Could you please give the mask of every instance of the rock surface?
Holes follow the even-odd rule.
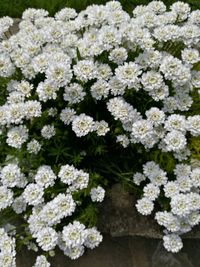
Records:
[[[162,241],[154,239],[147,239],[143,237],[114,237],[104,236],[104,240],[99,247],[93,250],[88,250],[83,256],[78,259],[73,261],[64,256],[60,251],[56,251],[56,257],[49,259],[52,267],[200,267],[199,255],[200,247],[200,240],[192,240],[188,239],[184,241],[184,247],[182,251],[176,254],[169,253],[162,247]],[[32,252],[23,250],[17,258],[17,267],[32,267],[36,257]]]
[[[103,232],[110,233],[113,237],[126,236],[143,236],[153,238],[161,238],[162,234],[158,225],[152,217],[148,216],[143,216],[137,212],[135,206],[136,200],[134,196],[127,193],[119,184],[115,184],[108,194],[100,210],[99,219],[99,223],[98,228]]]
[[[112,187],[100,209],[99,219],[99,223],[98,227],[102,232],[107,233],[114,237],[125,236],[136,236],[152,238],[162,238],[162,230],[160,226],[156,222],[152,216],[144,216],[138,213],[135,206],[137,200],[135,197],[124,190],[121,185],[117,184]],[[200,228],[198,225],[190,232],[184,235],[183,238],[200,238]]]

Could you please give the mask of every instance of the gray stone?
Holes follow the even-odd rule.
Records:
[[[136,202],[138,198],[132,195],[122,188],[122,186],[116,183],[112,188],[107,194],[107,196],[105,200],[100,208],[98,227],[102,232],[112,234],[110,235],[114,237],[125,236],[136,236],[152,238],[162,238],[162,229],[157,223],[152,216],[144,216],[138,213],[135,207]],[[184,238],[200,238],[200,228],[198,225],[190,232],[182,236]]]
[[[109,233],[113,236],[143,236],[153,238],[161,238],[162,234],[159,226],[152,217],[148,216],[143,216],[136,211],[135,204],[137,199],[132,195],[128,194],[119,184],[115,184],[108,194],[100,210],[98,228],[103,232]]]
[[[19,24],[21,20],[21,19],[16,18],[12,20],[14,20],[14,23],[13,24],[5,34],[6,37],[8,38],[13,35],[17,33],[19,30]]]
[[[193,239],[188,239],[184,240],[184,247],[178,254],[168,253],[163,247],[161,239],[152,239],[141,237],[111,237],[107,235],[104,235],[104,239],[98,248],[91,250],[87,250],[83,256],[76,260],[71,260],[62,254],[60,250],[56,249],[56,257],[47,259],[51,262],[51,267],[200,267],[199,255],[200,243],[199,239],[191,240]],[[35,253],[23,249],[17,256],[17,267],[32,267],[36,257]]]

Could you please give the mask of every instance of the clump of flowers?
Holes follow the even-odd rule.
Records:
[[[78,14],[74,9],[64,8],[50,18],[46,10],[29,8],[23,13],[18,33],[8,38],[6,32],[12,24],[12,19],[5,17],[0,19],[1,30],[0,35],[0,75],[1,79],[0,116],[1,141],[0,206],[2,217],[12,221],[8,214],[16,213],[19,220],[23,220],[24,231],[20,238],[16,238],[17,247],[25,245],[37,251],[40,247],[48,256],[57,245],[71,260],[80,257],[86,248],[94,249],[102,240],[102,236],[96,228],[96,207],[105,197],[105,188],[116,182],[131,181],[131,177],[124,179],[126,173],[134,172],[133,182],[143,190],[143,195],[136,205],[137,211],[146,216],[153,212],[156,203],[160,205],[160,210],[155,212],[155,218],[160,226],[165,227],[164,246],[168,251],[177,252],[183,247],[180,236],[199,223],[200,199],[199,191],[200,181],[199,167],[192,167],[189,146],[190,139],[200,136],[200,119],[199,110],[193,109],[199,96],[200,78],[199,64],[200,18],[199,10],[191,11],[188,4],[181,2],[174,3],[168,12],[164,3],[160,1],[152,1],[146,6],[139,6],[134,9],[132,16],[125,12],[118,1],[111,1],[103,5],[91,5]],[[9,258],[1,266],[15,266],[14,237],[10,239],[2,229],[2,238],[8,238],[12,248]],[[42,254],[36,260],[35,266],[51,266]],[[162,157],[166,157],[167,161],[163,163]]]

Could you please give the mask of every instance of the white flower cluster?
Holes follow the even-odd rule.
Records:
[[[188,3],[178,2],[172,4],[169,12],[162,1],[152,1],[146,6],[137,6],[130,15],[122,9],[120,2],[110,1],[103,5],[92,5],[78,13],[73,8],[64,8],[51,17],[42,9],[29,8],[23,13],[18,32],[7,39],[6,32],[13,23],[12,19],[6,17],[0,18],[0,78],[9,81],[2,95],[6,96],[0,107],[0,131],[5,152],[17,158],[16,162],[6,158],[0,171],[0,210],[10,207],[18,214],[22,214],[28,221],[28,230],[35,239],[41,249],[48,252],[52,250],[58,245],[70,258],[75,259],[82,255],[85,247],[94,248],[101,242],[102,237],[96,228],[88,228],[76,220],[63,227],[64,220],[73,214],[82,201],[76,199],[78,194],[83,197],[88,194],[93,202],[102,202],[106,191],[95,182],[90,184],[89,173],[74,167],[78,164],[82,155],[73,158],[66,146],[77,143],[77,149],[92,139],[92,147],[96,145],[97,140],[101,140],[100,151],[113,135],[116,142],[126,149],[142,145],[150,153],[152,148],[173,156],[177,163],[174,172],[175,180],[168,179],[167,173],[154,162],[147,162],[143,167],[143,173],[135,173],[133,179],[136,185],[144,185],[143,196],[137,203],[137,210],[144,215],[151,214],[161,191],[170,202],[170,212],[156,212],[156,221],[167,229],[168,233],[164,238],[164,245],[168,251],[177,252],[183,246],[178,235],[189,230],[199,222],[200,201],[199,189],[200,183],[199,168],[192,168],[180,162],[190,159],[188,140],[200,136],[200,115],[196,113],[188,113],[194,102],[193,95],[200,89],[199,52],[200,30],[200,10],[191,11]],[[34,266],[50,266],[45,257],[39,256]],[[61,223],[63,228],[59,233],[56,226]],[[66,164],[68,157],[74,165]]]
[[[61,166],[58,176],[62,182],[68,185],[69,185],[68,190],[70,192],[72,192],[86,188],[87,188],[89,181],[89,174],[81,170],[76,169],[75,167],[67,164],[68,165],[65,165]]]
[[[35,267],[50,267],[50,264],[47,260],[45,256],[41,255],[42,256],[38,256],[34,265],[32,266]]]
[[[180,236],[182,234],[188,232],[196,225],[200,223],[200,197],[199,193],[200,181],[200,167],[191,168],[191,166],[183,163],[177,164],[174,170],[175,179],[173,181],[167,178],[166,174],[155,162],[151,161],[143,165],[143,173],[135,173],[133,179],[137,185],[144,181],[150,181],[143,187],[143,197],[137,202],[136,207],[139,212],[144,215],[148,215],[151,214],[154,208],[154,202],[159,196],[160,192],[164,192],[165,197],[170,200],[170,205],[169,207],[170,211],[157,211],[155,214],[155,218],[159,225],[163,226],[165,228],[164,245],[167,250],[173,252],[178,252],[183,246]]]
[[[0,110],[1,124],[9,126],[7,142],[11,147],[20,148],[28,139],[28,133],[22,124],[18,128],[11,126],[42,115],[41,102],[56,101],[61,87],[64,87],[63,99],[70,106],[84,101],[88,93],[85,86],[88,82],[92,83],[89,90],[95,101],[106,99],[111,95],[120,95],[122,98],[111,98],[106,105],[108,109],[114,117],[122,122],[123,128],[127,132],[127,137],[131,143],[141,143],[148,149],[158,144],[161,149],[180,154],[186,147],[187,141],[185,136],[188,130],[193,135],[192,125],[197,124],[198,117],[191,116],[187,123],[186,131],[179,127],[165,128],[164,116],[175,111],[186,111],[192,106],[192,99],[189,94],[193,86],[199,86],[198,71],[193,70],[193,65],[199,62],[198,42],[200,37],[198,22],[194,19],[199,16],[197,11],[190,12],[189,5],[181,2],[173,3],[170,12],[166,12],[166,6],[161,2],[154,1],[145,6],[138,6],[133,11],[133,18],[124,12],[119,2],[112,1],[103,6],[90,6],[78,15],[75,10],[66,8],[58,12],[54,18],[50,18],[46,10],[27,9],[22,16],[23,20],[19,25],[20,30],[17,34],[2,42],[1,76],[10,77],[15,67],[20,68],[26,80],[20,81],[13,80],[8,87],[8,104],[3,105]],[[78,137],[82,137],[95,130],[98,123],[90,116],[83,113],[78,115],[74,109],[67,107],[60,112],[60,119],[67,125],[72,124],[72,129]],[[163,107],[159,109],[152,107],[146,119],[130,104],[125,101],[122,96],[126,93],[127,89],[133,91],[144,91],[155,101],[162,101]],[[177,42],[183,42],[185,46],[180,57],[170,54],[167,44],[168,41]],[[35,89],[38,100],[28,100],[33,91],[34,85],[27,81],[42,73],[45,75],[45,79],[39,83]],[[40,132],[45,139],[51,139],[57,132],[53,125],[45,125]],[[108,63],[112,63],[112,67],[108,64],[99,62],[93,58],[100,55],[105,51],[109,52]],[[32,153],[39,151],[40,144],[30,143],[27,148]],[[1,19],[4,31],[12,24],[10,19],[6,17]],[[133,59],[129,60],[128,53],[139,49],[142,51]],[[106,124],[104,134],[98,135],[105,135],[109,130],[109,125]],[[120,143],[124,146],[128,142],[123,139]],[[76,54],[78,49],[80,55]],[[80,31],[85,32],[80,35]]]
[[[16,258],[15,244],[15,240],[14,238],[9,236],[5,230],[4,228],[0,228],[0,266],[11,267],[16,267],[15,256]]]
[[[84,246],[88,248],[92,249],[99,245],[99,244],[102,240],[102,235],[97,231],[95,227],[86,229],[84,225],[77,221],[74,221],[73,224],[71,223],[66,226],[64,226],[62,233],[60,233],[59,247],[63,250],[64,254],[68,256],[72,259],[76,259],[82,255],[83,255],[84,251]]]
[[[52,198],[49,202],[44,201],[44,197],[45,189],[54,186],[57,177],[50,166],[46,165],[40,166],[33,177],[33,182],[24,181],[25,177],[18,165],[14,163],[10,163],[2,168],[0,175],[1,180],[0,193],[0,209],[4,209],[11,206],[17,214],[23,213],[29,206],[33,206],[32,213],[28,218],[28,224],[31,235],[35,238],[38,245],[42,250],[49,252],[54,249],[56,245],[59,245],[66,255],[73,259],[80,257],[84,251],[84,245],[87,247],[92,249],[97,246],[102,241],[102,237],[95,227],[87,229],[84,225],[76,221],[63,228],[63,235],[62,240],[59,232],[56,232],[55,228],[61,221],[63,219],[72,215],[75,211],[77,205],[72,195],[73,192],[87,188],[89,180],[89,174],[81,170],[76,169],[73,165],[65,165],[61,166],[58,176],[63,183],[68,185],[68,190],[65,189],[66,193],[60,193],[52,197]],[[3,233],[0,233],[1,240],[0,251],[1,249],[0,258],[1,266],[15,267],[15,252],[13,240],[11,239],[0,229]],[[103,188],[98,187],[92,195],[95,201],[102,201],[104,197],[105,192]],[[41,256],[36,259],[35,267],[40,266],[49,267],[49,264],[44,256]],[[12,189],[15,187],[24,188],[23,194],[14,198]],[[81,227],[80,235],[83,235],[83,239],[79,240],[74,234],[78,234],[77,230],[80,225]],[[72,243],[68,242],[67,239],[68,237]]]

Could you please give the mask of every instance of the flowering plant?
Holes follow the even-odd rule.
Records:
[[[0,198],[1,222],[0,247],[0,266],[15,266],[15,246],[18,250],[23,244],[36,251],[40,248],[46,253],[38,257],[34,267],[50,266],[45,256],[53,255],[53,249],[57,246],[72,259],[80,257],[84,252],[85,247],[93,249],[102,241],[102,236],[95,226],[97,203],[103,201],[106,188],[119,181],[141,196],[136,205],[137,210],[144,215],[150,215],[156,207],[154,214],[157,222],[164,227],[164,246],[168,251],[177,252],[183,247],[180,235],[189,231],[200,222],[200,166],[194,163],[194,158],[199,159],[199,154],[191,150],[194,142],[198,143],[200,131],[199,98],[200,77],[199,70],[200,10],[191,11],[189,5],[181,2],[174,3],[168,12],[162,1],[152,1],[146,6],[138,6],[133,11],[133,17],[125,12],[118,1],[111,1],[103,5],[92,5],[77,14],[74,9],[65,8],[56,13],[54,17],[48,17],[48,11],[30,8],[23,12],[18,33],[6,39],[6,34],[13,22],[9,17],[0,18],[0,67],[1,87],[0,106],[1,146]],[[16,222],[15,228],[6,222]]]

